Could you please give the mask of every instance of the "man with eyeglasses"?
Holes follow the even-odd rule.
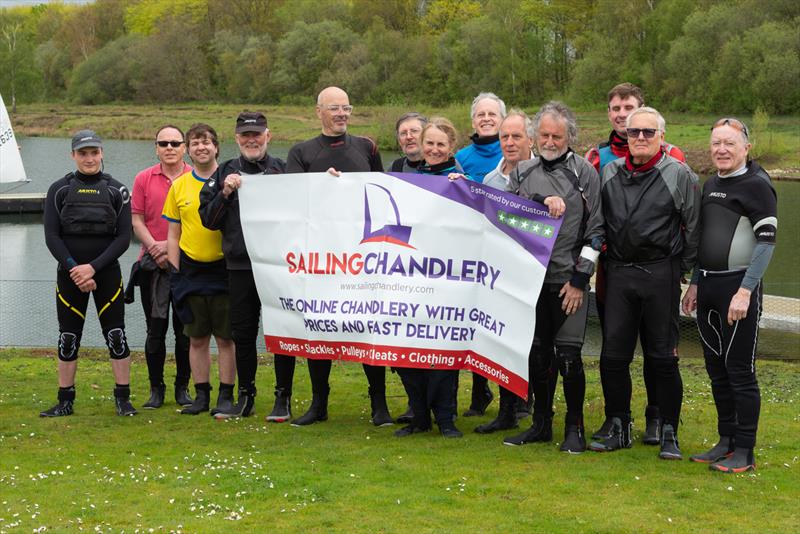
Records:
[[[683,389],[678,364],[678,320],[681,277],[692,269],[697,253],[700,200],[698,179],[688,166],[668,155],[663,146],[665,121],[659,112],[648,106],[631,111],[626,120],[629,155],[605,165],[602,178],[602,203],[606,237],[606,308],[600,364],[601,378],[607,413],[611,420],[610,430],[589,445],[594,451],[611,451],[631,447],[631,388],[630,365],[640,331],[644,354],[650,355],[655,373],[657,398],[662,424],[659,457],[663,459],[682,459],[677,437]]]
[[[474,181],[482,183],[486,175],[496,168],[502,157],[502,151],[499,138],[500,123],[506,115],[506,106],[502,99],[490,92],[482,92],[475,97],[472,103],[470,113],[474,132],[470,139],[473,143],[458,151],[455,155],[456,160],[463,170],[464,174]],[[494,398],[486,378],[476,373],[472,373],[472,381],[471,402],[469,407],[462,415],[468,417],[484,415],[486,409]]]
[[[255,384],[258,360],[256,344],[261,306],[241,226],[238,193],[243,177],[249,175],[249,179],[269,179],[262,175],[281,174],[286,170],[285,161],[268,155],[268,144],[272,136],[264,113],[244,111],[236,118],[235,139],[241,155],[221,164],[200,190],[200,218],[205,228],[222,231],[222,248],[228,273],[231,335],[235,344],[236,367],[239,383],[237,404],[233,404],[227,394],[219,400],[217,408],[211,412],[218,419],[246,417],[252,414],[257,391]],[[274,407],[265,419],[269,422],[286,422],[291,416],[291,398],[295,359],[286,355],[274,354],[276,382]]]
[[[749,160],[749,132],[744,123],[734,118],[723,118],[712,126],[710,145],[712,161],[718,172],[703,185],[698,263],[694,269],[691,284],[682,302],[685,314],[697,310],[697,323],[718,416],[719,442],[708,451],[689,457],[692,461],[709,464],[711,471],[738,473],[755,469],[754,449],[760,410],[760,393],[755,371],[755,354],[763,295],[761,282],[774,251],[777,227],[777,197],[769,176],[756,162]]]
[[[629,148],[626,131],[626,119],[631,112],[644,105],[644,94],[638,86],[626,82],[617,85],[610,90],[607,96],[608,107],[607,112],[612,128],[607,141],[589,150],[585,156],[601,176],[605,166],[616,159],[627,157]],[[647,397],[647,405],[645,411],[645,427],[642,442],[649,445],[658,445],[660,441],[660,420],[657,402],[656,381],[649,354],[644,354],[643,365],[643,376]],[[596,275],[596,303],[599,320],[602,328],[604,323],[605,309],[605,271],[601,256]],[[664,149],[667,154],[680,161],[686,161],[682,151],[673,145],[664,143]],[[597,438],[607,433],[612,422],[607,413],[605,421],[592,437]]]
[[[321,122],[322,132],[316,137],[297,144],[290,149],[287,159],[287,173],[330,172],[335,176],[343,172],[383,172],[383,166],[377,145],[369,138],[351,135],[346,132],[353,110],[345,90],[333,86],[323,89],[318,95],[316,113]],[[329,378],[332,360],[307,359],[312,388],[312,402],[307,412],[291,422],[295,426],[303,426],[327,420],[328,416]],[[368,379],[372,421],[375,426],[393,425],[386,402],[385,389],[385,367],[363,364],[363,370]]]
[[[427,118],[421,114],[416,112],[408,112],[400,116],[396,123],[396,134],[399,146],[403,156],[395,160],[390,167],[390,172],[395,172],[416,173],[418,167],[423,160],[421,137],[422,130],[427,123]]]
[[[145,346],[145,353],[150,384],[150,397],[142,408],[153,409],[161,407],[165,398],[164,367],[166,355],[166,345],[165,340],[169,325],[170,296],[167,251],[168,222],[161,217],[166,197],[173,181],[183,174],[193,169],[182,160],[185,152],[184,134],[177,126],[165,125],[156,132],[155,149],[158,163],[138,173],[134,180],[131,204],[133,231],[142,245],[139,255],[136,282],[140,287],[141,300],[146,322],[147,332]],[[183,331],[183,326],[173,306],[172,315],[172,324],[175,342],[176,375],[174,385],[175,400],[178,405],[187,406],[194,402],[187,391],[190,377],[189,350],[189,340]]]

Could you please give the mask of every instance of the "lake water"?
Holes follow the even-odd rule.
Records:
[[[20,216],[0,216],[0,346],[54,346],[57,340],[57,324],[55,318],[55,262],[44,244],[41,214]],[[796,255],[800,248],[800,183],[775,182],[779,200],[779,224],[777,249],[765,281],[766,293],[800,297],[800,279],[796,265]],[[25,184],[2,184],[0,193],[17,192],[46,192],[50,184],[74,168],[69,152],[69,140],[48,138],[18,138],[26,171],[32,182]],[[105,170],[131,188],[136,172],[156,162],[153,142],[109,140],[105,142]],[[137,293],[137,302],[126,307],[126,323],[131,346],[141,350],[145,340],[144,321]],[[90,304],[83,346],[104,346],[92,305]],[[138,254],[139,244],[133,243],[120,260],[125,280]],[[285,159],[290,145],[271,144],[269,153]],[[238,153],[234,143],[221,146],[221,160],[229,159]],[[384,167],[398,156],[394,153],[383,153]]]
[[[56,263],[45,246],[42,224],[42,215],[0,215],[0,346],[55,346],[58,334],[54,303]],[[70,140],[62,138],[17,137],[29,182],[24,184],[0,184],[0,193],[46,193],[50,184],[75,168],[70,155]],[[137,172],[156,163],[153,141],[131,140],[104,140],[104,170],[131,189]],[[144,319],[137,289],[137,302],[126,307],[126,326],[130,346],[139,349],[143,348],[145,339]],[[90,302],[82,346],[102,347],[103,340],[93,306]],[[129,269],[137,258],[140,244],[134,241],[120,260],[124,278],[127,284]],[[234,142],[221,144],[220,161],[235,157],[239,152]],[[285,160],[291,144],[271,143],[269,149],[270,154]],[[385,168],[399,155],[393,152],[387,152],[382,154]],[[263,351],[263,339],[259,339],[260,347]]]

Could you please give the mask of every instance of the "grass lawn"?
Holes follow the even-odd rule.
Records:
[[[483,418],[457,420],[465,438],[447,441],[434,432],[397,440],[391,433],[398,427],[376,428],[370,425],[366,382],[359,365],[334,365],[329,421],[304,428],[264,423],[263,416],[271,409],[274,377],[270,357],[262,357],[255,417],[220,423],[207,416],[179,416],[173,403],[128,419],[114,416],[110,364],[100,351],[84,355],[79,364],[76,407],[74,416],[52,420],[40,419],[37,413],[53,404],[56,390],[55,361],[27,350],[0,350],[0,531],[47,531],[204,532],[236,531],[495,532],[790,532],[797,528],[797,506],[800,501],[800,376],[797,365],[778,361],[759,362],[762,409],[756,473],[729,476],[709,472],[704,464],[659,461],[656,448],[636,443],[632,449],[608,454],[567,455],[556,451],[562,435],[563,399],[557,395],[555,442],[514,448],[501,445],[502,435],[480,436],[472,428],[496,415],[497,400]],[[715,440],[715,416],[706,374],[700,360],[682,361],[685,388],[681,444],[685,456],[709,448]],[[585,416],[590,433],[602,422],[602,402],[596,358],[587,360],[588,387]],[[308,406],[310,394],[305,362],[299,361],[292,409],[298,415]],[[141,354],[136,356],[133,377],[134,405],[139,406],[147,399],[146,370]],[[398,415],[406,405],[397,375],[388,375],[390,409]],[[634,364],[634,412],[640,424],[644,401],[639,360]],[[461,409],[468,398],[469,375],[462,374]]]

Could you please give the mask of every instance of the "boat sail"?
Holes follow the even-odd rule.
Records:
[[[0,183],[19,182],[25,182],[29,181],[26,176],[18,146],[12,129],[11,122],[1,95],[0,96]]]

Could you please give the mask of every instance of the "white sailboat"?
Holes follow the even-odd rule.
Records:
[[[0,96],[0,183],[23,182],[28,182],[17,143],[13,131],[10,119],[1,95]]]

